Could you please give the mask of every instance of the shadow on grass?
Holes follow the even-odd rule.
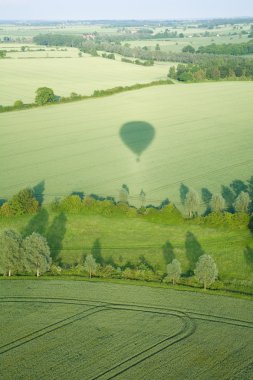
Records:
[[[49,215],[47,210],[46,209],[42,209],[30,219],[27,225],[21,232],[22,236],[25,237],[33,233],[33,232],[41,234],[42,236],[46,236],[46,233],[48,225]]]
[[[166,265],[170,263],[175,259],[174,248],[171,243],[167,240],[163,247],[162,246],[164,260]]]
[[[52,222],[52,223],[48,229],[47,236],[46,235],[51,252],[51,256],[54,262],[60,264],[61,260],[60,261],[59,255],[63,247],[63,241],[66,231],[66,227],[67,219],[65,213],[61,213],[55,217]]]
[[[244,255],[246,263],[250,266],[251,270],[253,270],[253,249],[247,246],[244,251]]]
[[[185,242],[186,256],[188,260],[189,265],[189,269],[187,273],[188,275],[192,275],[193,273],[200,256],[204,255],[205,253],[201,245],[198,241],[194,234],[188,231],[187,233]]]

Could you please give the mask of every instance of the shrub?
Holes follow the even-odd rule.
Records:
[[[21,100],[16,100],[14,103],[14,107],[17,108],[21,108],[24,104]]]

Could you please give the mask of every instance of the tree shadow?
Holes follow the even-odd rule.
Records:
[[[205,253],[201,245],[198,241],[194,234],[188,231],[186,235],[185,245],[186,255],[189,265],[189,269],[187,273],[188,275],[192,275],[193,273],[200,256],[204,255]]]
[[[221,190],[221,194],[224,199],[226,203],[226,207],[229,212],[234,213],[234,207],[233,205],[235,201],[236,197],[233,191],[227,186],[222,185]]]
[[[93,245],[91,249],[91,255],[92,255],[98,264],[104,265],[105,263],[105,261],[102,256],[102,248],[101,244],[100,239],[96,239],[93,244]]]
[[[49,215],[47,210],[46,209],[42,209],[30,219],[27,225],[28,226],[25,226],[21,232],[22,236],[25,237],[32,234],[34,232],[38,233],[43,236],[46,236],[46,232],[48,225]]]
[[[142,121],[134,121],[126,123],[122,126],[119,133],[120,137],[123,142],[133,153],[137,155],[137,161],[139,161],[141,155],[148,147],[151,143],[155,137],[155,131],[154,127],[150,124],[146,122]]]
[[[244,251],[244,255],[246,263],[249,265],[252,270],[253,270],[253,249],[247,246]]]
[[[45,185],[45,181],[44,180],[38,183],[38,184],[34,186],[32,190],[33,190],[34,196],[37,200],[38,201],[40,206],[43,204],[44,198]]]
[[[232,189],[235,195],[236,198],[241,192],[247,192],[248,188],[248,184],[247,186],[242,180],[236,179],[235,181],[234,179],[230,185],[231,189]]]
[[[49,228],[47,234],[47,238],[51,253],[51,256],[54,262],[60,263],[61,261],[59,257],[59,255],[62,249],[63,245],[63,241],[66,231],[66,227],[67,219],[64,213],[61,213],[55,217],[52,222],[52,223]]]
[[[180,198],[182,205],[184,205],[186,200],[187,195],[189,191],[189,187],[185,185],[182,183],[180,186],[179,193],[180,191]]]
[[[84,192],[81,192],[75,191],[70,194],[74,196],[79,196],[82,201],[85,197],[85,196]]]
[[[159,210],[163,209],[165,207],[171,203],[169,199],[167,198],[163,200],[158,207]]]
[[[204,211],[203,216],[206,216],[212,212],[210,204],[213,194],[210,192],[208,188],[202,188],[201,191],[201,197],[203,202],[206,206],[205,213]]]
[[[143,267],[141,266],[143,266],[148,269],[154,271],[154,267],[151,265],[145,257],[144,255],[140,255],[139,258],[139,266]]]
[[[162,248],[163,252],[164,262],[165,260],[166,265],[170,263],[175,259],[174,248],[171,243],[167,240],[165,244],[164,244]]]
[[[0,198],[0,208],[5,202],[6,204],[7,200],[2,198]]]

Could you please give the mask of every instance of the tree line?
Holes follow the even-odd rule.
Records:
[[[246,55],[253,54],[253,40],[251,40],[251,41],[243,43],[239,43],[219,44],[215,44],[215,43],[208,45],[204,46],[200,46],[195,53],[199,53],[203,54],[203,53],[219,55]],[[191,52],[195,52],[192,49]]]
[[[223,56],[221,57],[210,56],[209,59],[203,59],[198,62],[200,63],[179,64],[176,66],[172,66],[169,71],[168,77],[184,82],[198,82],[208,80],[216,80],[214,81],[223,80],[253,80],[253,60],[245,58],[237,57],[231,59]]]

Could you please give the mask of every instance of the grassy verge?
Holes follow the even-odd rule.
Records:
[[[150,282],[138,280],[117,279],[107,278],[109,279],[95,277],[91,279],[87,277],[76,275],[71,275],[55,276],[45,275],[40,277],[30,276],[14,276],[10,277],[1,276],[0,281],[16,281],[21,280],[52,281],[56,280],[69,281],[80,281],[96,283],[109,283],[125,285],[142,286],[154,288],[172,289],[176,291],[180,291],[195,292],[205,294],[227,296],[235,298],[239,298],[244,299],[253,300],[253,294],[249,293],[230,290],[229,289],[217,290],[209,289],[205,291],[205,290],[201,288],[178,284],[174,285],[166,284],[159,282]]]

